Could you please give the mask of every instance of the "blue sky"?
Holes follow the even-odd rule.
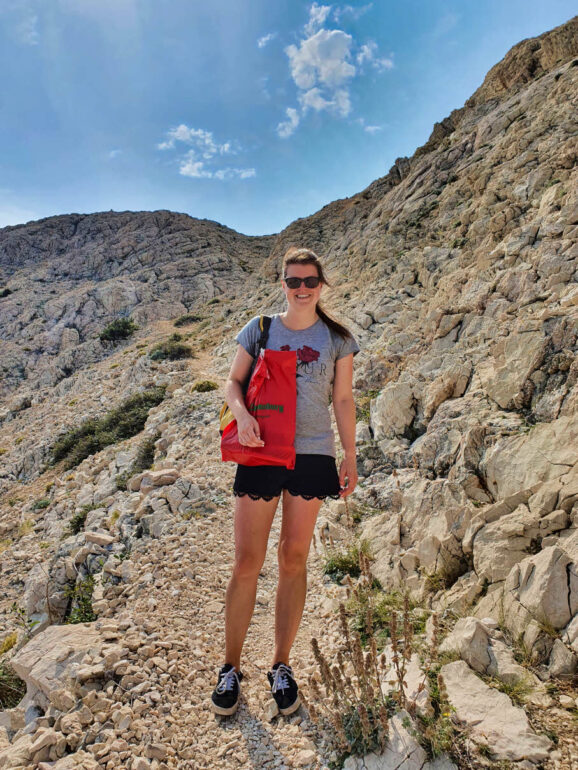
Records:
[[[81,212],[167,209],[218,221],[248,235],[278,232],[296,218],[312,214],[330,201],[356,193],[389,170],[396,157],[410,154],[427,140],[434,122],[442,119],[474,93],[489,69],[516,43],[570,20],[577,6],[568,0],[470,0],[421,0],[327,3],[277,0],[0,0],[0,67],[3,74],[0,105],[0,227],[67,212]]]

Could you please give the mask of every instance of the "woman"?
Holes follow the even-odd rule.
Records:
[[[295,443],[296,461],[294,470],[271,466],[238,466],[234,486],[236,500],[234,526],[235,536],[235,563],[226,596],[226,654],[212,698],[213,711],[222,715],[232,714],[237,710],[242,675],[240,668],[241,651],[254,608],[258,577],[265,557],[270,528],[281,495],[283,512],[278,552],[279,576],[275,613],[275,650],[268,678],[272,694],[282,714],[292,714],[299,706],[298,687],[289,664],[290,651],[300,623],[306,595],[306,563],[317,515],[325,497],[346,497],[352,493],[357,482],[355,446],[355,408],[352,391],[353,357],[360,349],[349,331],[327,315],[319,305],[322,288],[326,282],[318,256],[310,250],[291,248],[284,257],[282,286],[287,300],[287,310],[272,317],[266,348],[277,350],[295,350],[297,354],[297,410]],[[237,422],[239,443],[252,447],[263,446],[257,421],[245,407],[242,388],[258,350],[259,317],[254,317],[235,338],[239,344],[225,389],[226,399]],[[345,456],[337,473],[334,440],[329,411],[330,396]]]

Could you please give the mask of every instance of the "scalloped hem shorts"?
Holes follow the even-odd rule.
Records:
[[[296,454],[295,469],[291,470],[281,466],[252,466],[238,465],[233,490],[234,495],[239,497],[248,496],[255,500],[263,499],[269,501],[280,496],[284,489],[294,496],[300,496],[307,500],[331,498],[339,499],[340,485],[335,458],[327,455],[309,454]]]

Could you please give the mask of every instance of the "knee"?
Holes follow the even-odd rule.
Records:
[[[260,571],[263,565],[264,559],[262,555],[251,552],[243,552],[236,555],[233,571],[233,575],[237,578],[245,578],[258,577]]]
[[[289,575],[297,575],[306,571],[306,566],[309,549],[300,544],[281,542],[279,545],[278,555],[279,571]]]

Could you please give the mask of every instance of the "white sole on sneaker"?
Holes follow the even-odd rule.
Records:
[[[237,711],[239,705],[238,701],[234,706],[227,708],[222,707],[218,706],[211,700],[211,706],[214,713],[221,716],[229,716],[233,714]]]
[[[280,714],[285,715],[289,715],[294,713],[298,709],[301,704],[300,699],[298,694],[296,701],[292,705],[288,707],[283,709],[279,709]]]

